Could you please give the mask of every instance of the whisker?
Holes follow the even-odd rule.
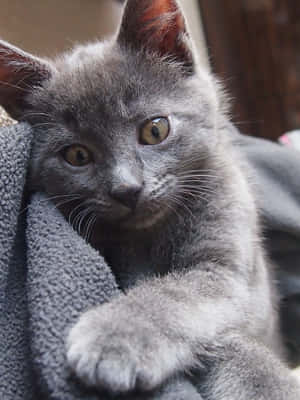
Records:
[[[207,177],[199,176],[199,177],[192,175],[194,176],[178,177],[178,181],[182,182],[189,181],[193,181],[198,184],[202,182],[209,183],[214,186],[216,185],[216,181],[212,180],[215,178]]]
[[[215,178],[219,178],[217,177],[219,176],[208,173],[208,171],[194,170],[188,170],[190,171],[186,171],[183,173],[179,173],[178,176],[181,177],[190,177],[188,176],[197,177],[202,177]]]
[[[191,157],[190,159],[181,161],[180,165],[183,167],[189,167],[198,163],[199,163],[199,169],[200,167],[201,169],[200,164],[202,165],[205,160],[206,162],[207,158],[208,157],[199,158],[201,157]]]
[[[35,124],[31,125],[33,129],[34,128],[38,128],[44,126],[53,126],[57,127],[55,126],[59,125],[53,122],[47,122],[43,123]]]
[[[75,197],[83,197],[79,194],[67,194],[63,195],[54,195],[46,198],[46,199],[40,201],[46,201],[53,200],[58,198]]]
[[[192,196],[194,200],[198,199],[198,200],[200,199],[204,201],[205,201],[209,200],[204,196],[208,193],[196,193],[191,191],[191,190],[183,188],[180,189],[182,189],[181,192],[183,195]]]
[[[196,190],[200,192],[205,192],[209,193],[216,194],[216,189],[215,191],[213,187],[198,185],[199,183],[200,182],[195,182],[198,183],[196,186],[193,181],[189,182],[189,181],[178,182],[179,187],[184,187]]]
[[[78,231],[78,224],[80,220],[83,213],[83,210],[80,210],[75,216],[72,222],[72,226],[74,230]]]
[[[69,215],[68,220],[71,226],[72,225],[73,227],[72,218],[74,214],[79,209],[80,211],[80,207],[82,207],[84,203],[84,199],[81,203],[80,201],[80,204],[79,204],[71,211]]]
[[[79,233],[80,233],[80,229],[81,227],[82,221],[85,217],[87,214],[87,210],[85,209],[80,209],[74,218],[72,224],[73,228]]]
[[[200,199],[201,200],[207,201],[208,200],[206,196],[207,194],[208,193],[201,192],[197,192],[197,193],[192,191],[188,188],[186,188],[180,187],[182,195],[187,196],[192,196],[194,200]]]
[[[60,203],[55,203],[55,205],[59,210],[59,206],[60,208],[61,206],[71,202],[73,202],[79,199],[75,198],[71,198],[73,199],[69,199],[59,202]]]
[[[89,216],[88,216],[86,224],[85,223],[83,235],[85,241],[87,242],[87,236],[89,229],[90,224],[94,217],[94,214],[92,210]]]
[[[182,198],[178,196],[173,193],[170,196],[169,194],[169,198],[173,200],[173,202],[179,206],[179,207],[183,207],[189,214],[193,219],[195,217],[191,209],[187,206]]]
[[[179,212],[180,211],[176,210],[176,206],[174,207],[170,206],[172,205],[168,203],[166,203],[167,209],[168,207],[171,211],[171,212],[175,213],[178,218],[180,219],[182,217]],[[171,200],[172,200],[171,196],[170,199]]]
[[[207,187],[203,187],[203,186],[200,187],[189,184],[181,184],[180,183],[179,188],[189,190],[195,192],[193,193],[206,194],[216,195],[217,193],[216,191],[211,188]]]
[[[50,120],[54,121],[52,116],[49,114],[42,112],[27,112],[29,113],[25,113],[21,118],[20,121],[25,120],[29,117],[45,117]]]
[[[93,216],[93,213],[90,219],[89,224],[87,228],[86,235],[86,240],[88,243],[90,239],[98,217],[96,213],[95,212]]]
[[[82,214],[83,214],[82,217],[79,222],[78,227],[78,231],[81,235],[81,228],[82,224],[86,218],[90,215],[92,211],[91,207],[89,207],[85,210],[84,210]]]

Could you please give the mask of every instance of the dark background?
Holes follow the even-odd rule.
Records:
[[[300,0],[199,0],[207,42],[213,70],[224,79],[229,92],[233,97],[233,118],[243,132],[276,140],[284,131],[300,128]]]

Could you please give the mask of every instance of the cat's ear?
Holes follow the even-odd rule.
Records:
[[[48,62],[39,59],[15,47],[4,41],[0,40],[0,105],[4,107],[11,116],[17,119],[23,114],[26,107],[25,99],[34,89],[42,84],[46,80],[50,78],[52,74],[52,69]]]
[[[183,71],[190,75],[194,72],[194,64],[192,48],[186,26],[185,19],[179,6],[176,0],[128,0],[125,9],[118,37],[118,41],[121,45],[133,47],[137,49],[145,49],[158,55],[164,58],[173,60],[179,62],[183,67]]]

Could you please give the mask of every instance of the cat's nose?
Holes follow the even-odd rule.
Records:
[[[123,205],[124,205],[132,210],[134,210],[136,207],[138,200],[140,194],[142,189],[142,185],[138,183],[124,183],[119,185],[112,188],[110,193],[112,198],[113,198]]]
[[[111,183],[110,194],[112,198],[133,211],[136,208],[139,197],[143,187],[143,179],[142,175],[137,167],[133,168],[132,166],[127,164],[119,163],[114,170]]]

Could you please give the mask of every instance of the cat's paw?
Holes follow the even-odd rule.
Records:
[[[150,322],[138,315],[132,319],[122,316],[122,311],[115,312],[109,303],[83,314],[78,323],[72,328],[67,340],[67,359],[70,366],[75,373],[86,385],[107,390],[113,393],[125,393],[137,389],[145,391],[153,389],[159,385],[174,372],[177,362],[176,351]]]

